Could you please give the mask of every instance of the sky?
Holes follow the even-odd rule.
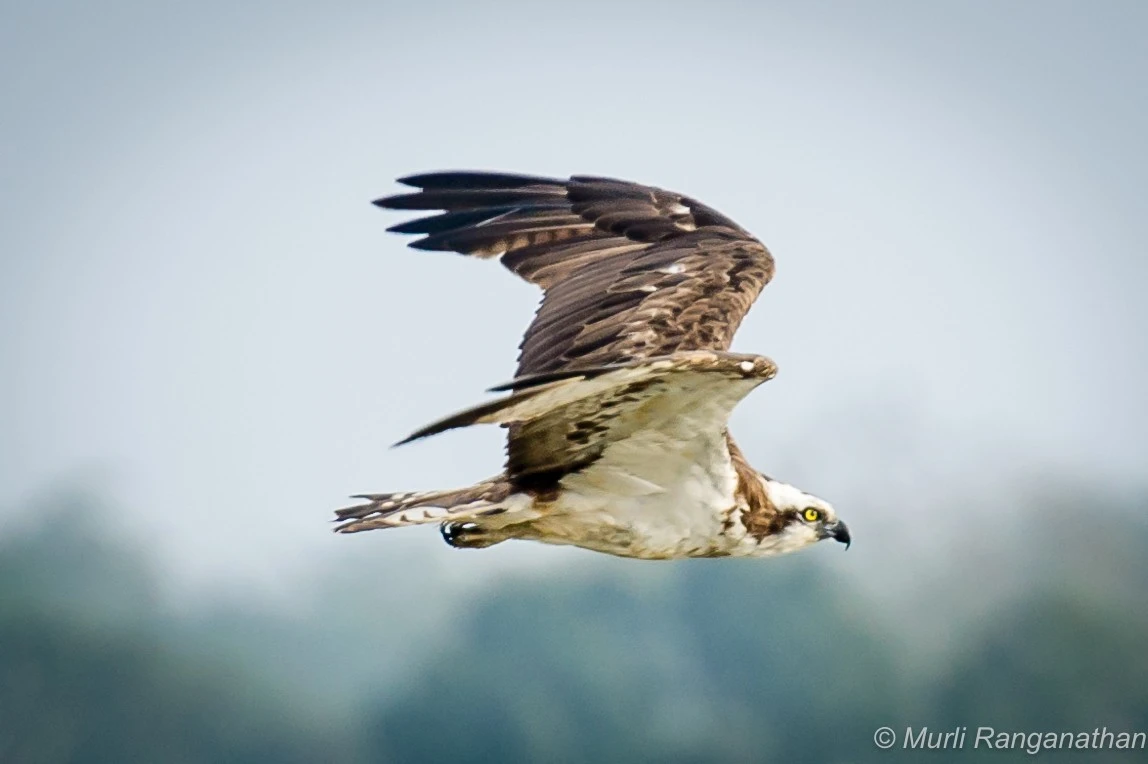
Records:
[[[512,374],[518,341],[539,296],[493,263],[409,250],[385,228],[400,219],[369,205],[406,173],[460,168],[623,177],[683,192],[719,209],[759,236],[777,257],[777,275],[743,325],[733,347],[774,357],[781,373],[735,411],[731,427],[758,468],[832,497],[855,529],[844,496],[878,538],[892,538],[924,493],[976,492],[1044,469],[1100,486],[1142,482],[1148,458],[1148,355],[1145,351],[1148,215],[1147,5],[1137,2],[905,2],[616,3],[152,3],[111,0],[101,3],[0,3],[0,517],[0,533],[62,485],[96,488],[122,510],[119,521],[152,544],[173,576],[191,582],[240,581],[267,588],[301,566],[416,549],[426,562],[465,577],[525,560],[558,565],[583,553],[509,544],[475,558],[447,549],[430,528],[341,538],[329,533],[329,512],[353,492],[460,486],[498,472],[502,454],[498,429],[465,430],[392,451],[389,445],[423,424],[476,402]]]

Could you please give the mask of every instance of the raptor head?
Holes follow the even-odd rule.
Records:
[[[852,539],[847,525],[839,519],[833,507],[829,502],[802,491],[791,485],[762,476],[765,492],[776,513],[773,545],[778,553],[793,551],[825,539],[832,539],[849,547]]]

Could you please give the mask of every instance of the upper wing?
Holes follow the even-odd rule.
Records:
[[[708,351],[683,351],[672,355],[640,360],[612,366],[543,374],[519,379],[497,389],[514,391],[509,395],[452,416],[425,427],[401,442],[406,442],[455,428],[480,423],[511,425],[507,470],[513,479],[560,476],[596,461],[607,447],[640,431],[662,431],[672,443],[687,444],[702,436],[721,433],[735,405],[754,388],[775,375],[776,367],[767,357]]]
[[[519,376],[606,365],[665,355],[682,350],[726,350],[743,317],[774,272],[774,260],[764,246],[733,221],[695,200],[656,188],[608,178],[576,176],[568,180],[477,172],[445,172],[406,177],[399,181],[422,190],[375,201],[389,209],[446,211],[397,225],[388,230],[426,235],[410,245],[420,249],[454,251],[486,258],[498,256],[507,268],[545,290],[543,301],[520,346]]]

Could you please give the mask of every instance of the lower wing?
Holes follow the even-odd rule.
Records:
[[[702,420],[717,433],[723,431],[731,411],[751,390],[776,375],[776,366],[767,357],[718,351],[683,351],[672,354],[601,367],[569,370],[520,378],[493,389],[511,394],[432,423],[400,442],[405,443],[456,428],[487,422],[509,427],[507,476],[518,479],[543,475],[557,477],[594,462],[608,445],[627,438],[639,430],[668,428],[687,412],[693,427],[699,424],[698,412],[704,412]]]

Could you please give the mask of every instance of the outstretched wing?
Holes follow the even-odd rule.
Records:
[[[410,244],[417,249],[453,251],[485,258],[499,257],[506,268],[544,289],[544,299],[520,346],[518,377],[614,364],[690,350],[727,350],[739,324],[774,271],[773,258],[761,243],[727,217],[692,199],[656,188],[608,178],[575,176],[568,180],[477,172],[442,172],[406,177],[399,182],[422,190],[377,200],[377,206],[402,210],[444,210],[439,214],[402,223],[388,230],[426,235]]]
[[[548,373],[519,379],[495,389],[512,391],[509,395],[436,422],[409,436],[403,443],[451,429],[481,423],[511,425],[512,433],[508,448],[508,474],[515,479],[559,476],[594,463],[610,445],[641,432],[660,433],[654,440],[674,451],[700,439],[721,434],[735,405],[754,388],[776,375],[776,368],[770,359],[761,356],[709,351],[683,351],[674,354],[604,367]]]

